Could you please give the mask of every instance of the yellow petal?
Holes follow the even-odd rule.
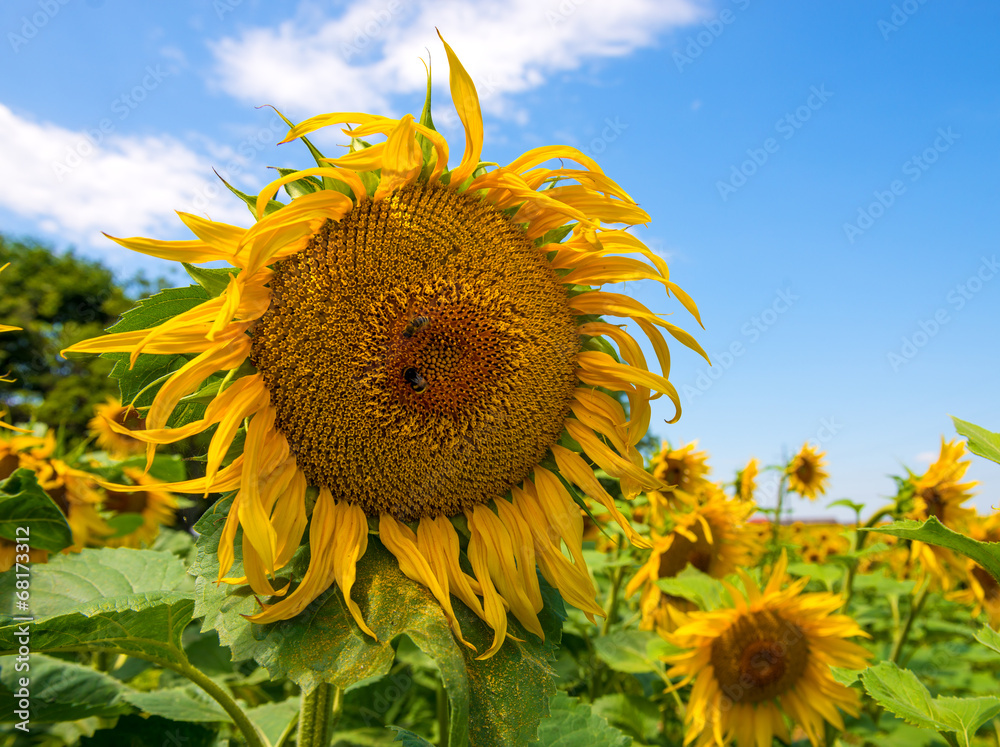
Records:
[[[422,152],[416,138],[416,130],[412,115],[406,114],[388,136],[383,155],[380,181],[374,196],[374,200],[380,200],[394,191],[415,181],[423,166]]]
[[[465,149],[461,163],[451,173],[451,185],[458,187],[473,174],[480,161],[483,144],[483,127],[481,110],[478,96],[473,81],[449,45],[444,40],[442,35],[438,32],[439,37],[444,45],[449,64],[451,93],[456,110],[465,130],[466,138]]]
[[[358,606],[351,597],[351,590],[356,577],[356,568],[358,560],[363,556],[367,548],[368,536],[368,526],[367,519],[362,509],[345,501],[334,502],[332,511],[334,528],[333,545],[333,576],[356,623],[366,634],[377,640],[377,636],[365,622]],[[322,488],[321,493],[325,492],[330,496],[326,488]],[[327,499],[332,502],[332,496]]]

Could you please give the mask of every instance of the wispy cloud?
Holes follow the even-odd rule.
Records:
[[[166,237],[187,233],[174,214],[175,208],[192,209],[199,195],[217,192],[217,182],[204,153],[169,135],[131,136],[118,133],[110,126],[77,132],[50,123],[30,121],[0,104],[0,163],[4,164],[7,178],[0,181],[0,206],[38,223],[40,229],[60,242],[113,250],[101,231],[120,236],[143,235]],[[251,217],[235,198],[213,201],[203,209],[215,219],[244,223]]]
[[[616,4],[594,0],[508,0],[471,3],[466,0],[382,0],[378,2],[353,2],[338,17],[331,17],[313,2],[301,2],[295,19],[273,28],[253,28],[211,43],[216,62],[212,82],[227,93],[252,104],[270,103],[299,117],[332,110],[391,111],[392,96],[420,91],[426,84],[423,66],[416,60],[430,47],[436,65],[445,61],[433,29],[439,28],[476,82],[487,110],[499,111],[505,96],[541,86],[552,74],[575,69],[588,60],[625,56],[637,49],[653,45],[666,30],[699,20],[705,7],[697,0],[619,0]],[[446,82],[446,76],[436,76],[439,84]]]

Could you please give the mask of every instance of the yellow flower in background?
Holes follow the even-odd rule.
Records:
[[[11,331],[16,331],[22,328],[14,326],[0,324],[0,333]],[[10,263],[7,263],[0,267],[0,273],[9,266]]]
[[[30,433],[30,431],[16,427],[4,422],[3,419],[6,415],[6,412],[0,412],[0,429],[5,429],[21,433]],[[0,324],[0,333],[19,330],[22,328],[13,326]],[[11,383],[13,380],[0,375],[0,383]],[[9,262],[0,267],[0,273],[9,266]],[[0,553],[4,553],[0,557],[1,558],[6,555],[6,551],[0,548]],[[13,545],[11,545],[11,554],[13,551]],[[3,562],[0,562],[1,567]]]
[[[663,536],[653,535],[653,548],[649,559],[639,570],[626,587],[626,595],[631,596],[641,588],[640,608],[643,618],[642,629],[670,629],[669,616],[664,608],[670,601],[656,583],[658,579],[674,577],[689,565],[715,578],[723,578],[750,564],[754,555],[760,548],[755,531],[746,525],[746,519],[757,510],[754,504],[729,499],[717,488],[710,496],[687,512],[672,514],[675,523],[671,531]]]
[[[763,590],[741,570],[746,594],[730,589],[735,607],[687,614],[679,628],[663,637],[685,651],[664,657],[672,666],[667,675],[684,678],[680,684],[694,683],[685,713],[685,745],[726,745],[735,741],[738,747],[770,746],[774,735],[788,744],[790,735],[784,716],[802,728],[814,747],[822,743],[825,721],[843,730],[842,712],[858,715],[858,692],[833,680],[831,666],[859,669],[867,666],[868,651],[845,639],[866,634],[849,616],[834,613],[844,602],[838,594],[803,592],[809,579],[801,578],[785,586],[786,557],[783,553]]]
[[[711,470],[707,464],[708,452],[696,452],[697,440],[675,449],[667,443],[653,459],[652,476],[669,487],[663,489],[648,491],[650,524],[655,525],[662,525],[670,508],[682,503],[689,504],[697,502],[697,494],[701,493],[710,483],[706,477]]]
[[[329,165],[286,174],[265,187],[256,202],[256,224],[248,229],[179,214],[198,239],[176,242],[131,237],[117,243],[154,256],[193,263],[223,260],[238,269],[220,295],[152,329],[113,334],[76,345],[69,351],[197,355],[165,381],[145,415],[145,431],[111,428],[152,445],[178,441],[214,427],[204,478],[161,487],[187,493],[237,491],[219,544],[220,581],[247,585],[268,601],[252,621],[291,619],[335,582],[360,628],[373,636],[351,594],[357,561],[366,551],[370,528],[396,557],[404,574],[431,590],[463,643],[451,599],[457,596],[494,630],[494,641],[482,657],[494,655],[507,635],[507,608],[530,631],[542,636],[536,565],[567,601],[590,615],[602,614],[582,554],[582,516],[563,479],[606,509],[635,544],[644,545],[581,454],[557,443],[563,433],[606,473],[619,480],[626,499],[663,485],[644,470],[636,445],[648,429],[652,393],[667,395],[681,414],[676,391],[667,379],[650,371],[641,348],[626,328],[601,321],[600,314],[629,319],[646,334],[664,372],[670,364],[663,331],[703,354],[691,336],[630,298],[598,289],[602,284],[647,278],[660,283],[697,317],[697,307],[670,279],[664,261],[630,234],[604,225],[645,223],[649,216],[587,156],[571,147],[540,147],[493,171],[482,167],[483,127],[477,93],[467,73],[446,43],[453,100],[467,136],[461,162],[448,170],[449,147],[442,135],[408,115],[398,119],[359,113],[326,113],[291,128],[285,143],[330,125],[353,122],[352,139],[384,134],[386,140],[327,161]],[[219,373],[225,381],[201,420],[174,429],[166,426],[179,400]],[[298,587],[271,583],[299,545],[309,523],[310,566]],[[244,419],[249,421],[242,454],[226,467],[222,461]],[[234,562],[233,540],[243,530],[243,576],[228,577]],[[295,197],[277,210],[271,198],[286,184]],[[626,393],[629,416],[615,399],[597,388]],[[316,488],[311,518],[306,509],[307,487]],[[450,519],[467,523],[467,544]],[[545,167],[553,158],[579,166]],[[618,254],[641,254],[647,263]],[[459,564],[463,544],[469,565]],[[125,493],[140,486],[114,486]]]
[[[94,406],[95,416],[88,421],[88,430],[95,439],[98,446],[114,458],[124,458],[145,452],[146,445],[141,441],[119,430],[115,430],[109,425],[109,421],[114,423],[129,431],[143,430],[145,426],[145,420],[135,408],[121,404],[116,398],[108,397],[106,404]]]
[[[964,521],[975,514],[973,509],[961,506],[973,496],[972,489],[979,483],[973,482],[960,483],[972,460],[960,460],[965,451],[965,442],[957,439],[949,443],[943,437],[939,457],[920,478],[912,478],[914,489],[914,508],[906,517],[922,521],[934,515],[943,524],[953,529],[960,528]]]
[[[159,486],[164,484],[146,475],[139,469],[126,467],[123,472],[132,483],[145,489],[139,491],[121,492],[107,488],[103,504],[103,509],[115,515],[128,514],[135,514],[141,517],[143,523],[133,531],[119,537],[115,537],[104,540],[101,544],[110,547],[128,547],[137,548],[150,545],[156,539],[161,527],[173,525],[178,504],[176,497]]]
[[[951,593],[947,597],[958,602],[968,604],[973,607],[972,615],[976,616],[983,612],[987,615],[990,626],[996,629],[1000,626],[1000,585],[990,573],[969,558],[961,557],[961,579],[966,588]],[[967,520],[967,534],[980,542],[1000,543],[1000,513],[994,513],[985,517],[972,517]]]
[[[756,481],[759,471],[759,461],[755,458],[751,458],[745,467],[737,473],[735,484],[735,496],[741,500],[746,501],[752,501],[754,497],[754,493],[756,489]]]
[[[72,532],[73,544],[65,552],[77,552],[86,546],[100,543],[113,532],[101,516],[99,511],[103,496],[93,475],[83,471],[72,468],[63,461],[52,456],[55,450],[55,437],[50,431],[44,436],[19,436],[11,438],[0,438],[0,480],[4,480],[20,467],[34,472],[39,485],[52,499],[66,518]]]
[[[817,496],[825,493],[829,475],[823,469],[826,465],[824,460],[825,454],[807,442],[786,468],[786,473],[788,477],[788,490],[814,501]]]

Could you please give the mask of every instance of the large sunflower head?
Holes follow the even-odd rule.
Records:
[[[965,450],[964,442],[958,439],[947,443],[942,436],[941,449],[938,458],[922,476],[910,478],[914,489],[913,509],[907,514],[908,518],[923,520],[933,516],[950,528],[960,528],[966,520],[974,515],[974,510],[961,505],[972,497],[972,490],[978,483],[974,481],[960,483],[971,461],[961,459]]]
[[[812,500],[825,493],[829,476],[825,469],[825,454],[816,447],[809,443],[805,443],[786,468],[789,490]]]
[[[859,669],[867,666],[868,652],[845,638],[867,635],[849,616],[833,613],[844,604],[840,596],[828,593],[804,593],[805,577],[786,585],[786,558],[783,552],[763,590],[743,572],[745,596],[732,588],[733,608],[689,613],[675,631],[664,636],[683,651],[664,657],[672,666],[667,675],[683,678],[682,683],[694,682],[685,716],[687,731],[684,744],[725,745],[735,741],[739,747],[769,745],[775,735],[786,743],[790,741],[785,716],[802,728],[814,747],[822,742],[825,721],[842,730],[844,726],[840,711],[858,715],[858,692],[833,680],[831,666]]]
[[[506,607],[529,630],[541,635],[536,566],[567,600],[590,614],[600,614],[581,552],[580,493],[600,503],[634,542],[642,542],[593,473],[593,463],[620,481],[626,498],[663,485],[646,472],[636,446],[649,425],[651,397],[666,395],[680,412],[677,393],[665,377],[651,372],[633,333],[599,315],[628,318],[647,336],[664,372],[670,363],[662,330],[701,353],[693,338],[629,297],[600,290],[601,284],[643,279],[656,280],[697,317],[695,304],[669,279],[665,262],[622,228],[649,218],[589,157],[570,147],[542,147],[492,171],[482,164],[483,130],[478,97],[468,74],[446,43],[453,100],[466,134],[460,163],[449,168],[449,147],[427,116],[394,118],[343,112],[317,116],[291,128],[285,143],[331,125],[350,124],[348,154],[327,160],[309,144],[319,166],[285,174],[248,201],[257,220],[249,230],[180,213],[196,240],[116,239],[122,246],[191,264],[222,260],[233,267],[226,287],[213,297],[154,328],[117,333],[73,346],[71,351],[189,355],[187,363],[168,377],[145,412],[145,431],[110,426],[155,447],[213,428],[204,478],[164,487],[177,492],[236,492],[219,549],[220,580],[249,584],[265,602],[253,621],[266,622],[293,617],[333,583],[338,584],[360,628],[371,632],[349,594],[371,530],[398,559],[402,572],[434,593],[461,639],[450,595],[460,598],[495,630],[490,656],[506,637]],[[273,588],[274,574],[289,562],[309,524],[310,568],[296,587]],[[199,420],[170,428],[174,407],[208,380],[217,393]],[[230,578],[238,529],[243,532],[243,574]],[[248,422],[239,457],[223,462],[244,421]],[[287,205],[272,199],[283,186],[292,198]],[[611,395],[624,392],[628,411]]]
[[[88,430],[95,439],[98,446],[114,458],[125,458],[144,452],[146,447],[144,443],[121,431],[112,429],[108,422],[113,422],[129,431],[142,430],[144,426],[144,419],[134,407],[122,403],[113,397],[108,397],[105,404],[96,405],[94,409],[95,414],[88,422]]]

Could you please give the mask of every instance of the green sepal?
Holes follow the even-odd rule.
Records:
[[[257,196],[253,196],[243,192],[230,184],[220,175],[216,172],[217,176],[228,189],[245,203],[256,221],[256,212]],[[272,198],[268,202],[264,210],[265,217],[282,208],[284,204]]]
[[[432,91],[431,80],[431,68],[429,59],[426,66],[427,78],[427,84],[425,100],[418,123],[436,132],[431,113],[431,95]],[[418,132],[417,139],[421,149],[423,166],[421,171],[420,178],[425,180],[429,178],[432,167],[431,160],[435,153],[432,141]]]
[[[535,240],[535,244],[540,247],[549,244],[557,244],[562,243],[565,238],[572,233],[577,224],[571,223],[547,231],[542,236]]]
[[[586,350],[602,352],[608,355],[617,363],[621,363],[617,350],[611,345],[611,343],[602,336],[580,335],[581,343],[581,349]]]
[[[0,537],[12,543],[23,543],[34,549],[58,552],[73,544],[72,532],[63,513],[55,502],[39,485],[33,471],[20,467],[0,483]],[[23,536],[26,529],[29,536]]]
[[[305,195],[321,191],[324,189],[323,181],[313,176],[306,176],[284,185],[285,192],[294,200]],[[282,177],[298,172],[300,169],[285,168],[279,167],[269,167],[279,172]]]
[[[240,273],[240,268],[233,267],[219,268],[201,268],[183,261],[182,265],[191,278],[207,292],[210,298],[215,298],[221,295],[229,286],[230,278]]]

